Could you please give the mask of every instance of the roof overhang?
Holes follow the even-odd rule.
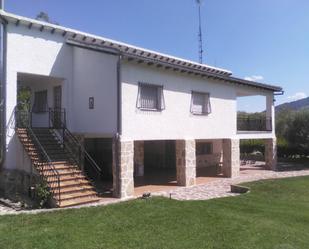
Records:
[[[147,53],[134,49],[119,47],[112,46],[112,47],[107,44],[99,44],[95,42],[79,40],[75,38],[69,38],[66,42],[70,45],[93,50],[106,53],[117,55],[121,55],[123,59],[141,64],[146,64],[149,66],[155,66],[159,68],[163,68],[169,70],[177,71],[183,73],[193,74],[199,76],[210,78],[231,83],[257,88],[275,92],[282,92],[282,88],[278,86],[270,85],[262,83],[250,81],[234,77],[230,75],[226,75],[220,74],[214,71],[205,70],[205,68],[201,66],[197,66],[191,63],[180,62],[172,59],[162,57],[155,54]]]
[[[62,35],[68,45],[77,46],[102,52],[111,54],[120,55],[129,61],[135,61],[138,63],[145,63],[150,66],[153,65],[167,69],[169,69],[183,73],[193,74],[241,85],[249,86],[275,92],[282,92],[282,88],[278,86],[265,84],[246,80],[238,78],[232,76],[232,72],[227,70],[202,64],[157,52],[116,41],[99,36],[94,35],[67,28],[62,26],[52,24],[16,15],[0,10],[0,18],[8,22],[17,25],[23,25],[31,29],[37,29],[43,32],[49,32],[54,35]]]

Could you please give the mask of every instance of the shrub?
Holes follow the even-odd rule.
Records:
[[[261,140],[257,140],[252,139],[248,140],[241,140],[240,143],[240,152],[246,154],[250,154],[255,152],[259,152],[263,154],[264,155],[265,146],[263,141]]]
[[[44,208],[48,207],[48,203],[51,197],[51,193],[46,183],[40,183],[36,185],[36,195],[39,208]]]

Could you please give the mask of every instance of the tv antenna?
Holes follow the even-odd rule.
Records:
[[[198,40],[199,45],[198,46],[199,62],[200,63],[202,64],[203,62],[203,42],[202,35],[201,18],[201,7],[203,0],[196,0],[196,2],[198,6],[198,11],[199,23]]]

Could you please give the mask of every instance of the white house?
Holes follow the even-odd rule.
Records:
[[[88,195],[73,194],[90,186],[83,174],[88,171],[91,175],[100,174],[112,180],[114,195],[121,198],[133,196],[134,192],[134,180],[148,173],[155,176],[155,172],[174,172],[178,184],[182,186],[194,185],[198,168],[216,165],[215,170],[227,177],[238,176],[240,165],[239,140],[244,139],[262,139],[266,146],[265,154],[266,166],[270,169],[276,169],[276,147],[274,101],[274,94],[282,92],[281,87],[249,81],[233,77],[230,71],[205,65],[71,29],[15,15],[1,10],[0,14],[1,28],[1,117],[2,185],[22,182],[22,189],[28,185],[32,174],[37,174],[47,181],[58,206],[67,206],[95,200],[91,191]],[[266,104],[265,118],[258,120],[244,120],[237,117],[237,98],[255,95],[264,96]],[[29,108],[18,102],[22,91],[30,97]]]

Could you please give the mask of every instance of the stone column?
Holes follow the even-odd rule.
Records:
[[[122,198],[126,198],[134,196],[134,179],[133,175],[134,163],[134,141],[122,141],[115,138],[113,141],[113,193],[114,197]]]
[[[136,176],[144,176],[144,141],[134,141],[134,171]]]
[[[183,186],[190,186],[195,185],[196,181],[196,157],[195,144],[195,140],[177,140],[176,143],[176,161],[177,181],[178,185]]]
[[[277,147],[276,138],[272,138],[270,139],[265,139],[265,165],[266,169],[275,170],[276,170],[277,166]]]
[[[239,175],[240,167],[240,152],[239,139],[223,139],[223,166],[222,170],[225,177],[229,177],[231,178],[236,177]]]

